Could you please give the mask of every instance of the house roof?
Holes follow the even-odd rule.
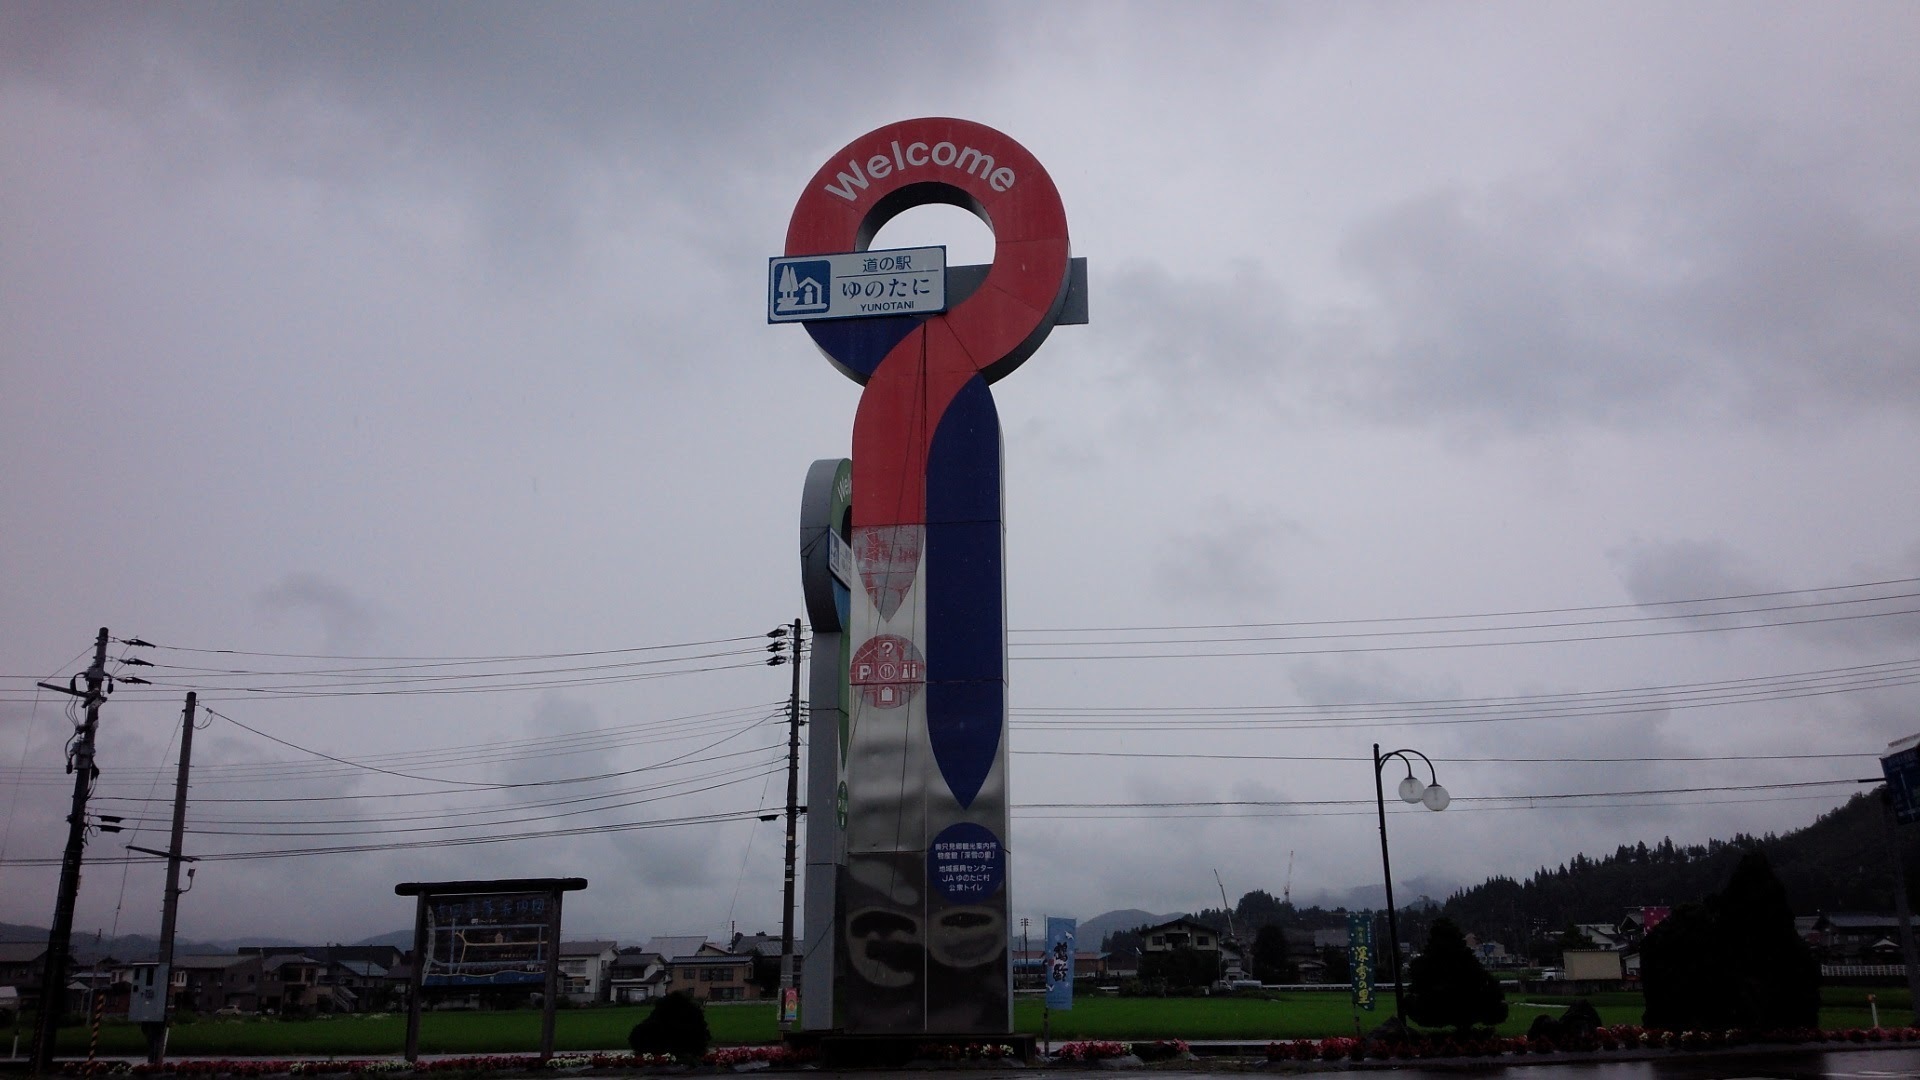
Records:
[[[1223,933],[1204,923],[1188,918],[1183,917],[1174,920],[1142,928],[1137,932],[1144,938],[1156,933],[1174,930],[1187,930],[1207,933],[1219,937],[1224,937]]]
[[[716,953],[674,957],[671,962],[673,966],[704,966],[735,965],[751,961],[752,956],[741,954]]]
[[[1857,913],[1822,913],[1816,922],[1816,926],[1821,925],[1833,929],[1870,931],[1887,928],[1897,928],[1899,924],[1898,918],[1891,914]]]
[[[781,936],[761,933],[749,935],[744,934],[736,935],[731,951],[737,954],[755,953],[765,956],[780,956],[784,950]],[[802,938],[796,936],[794,940],[794,950],[797,955],[804,953]]]
[[[561,941],[559,948],[559,956],[595,956],[610,952],[617,952],[617,942],[608,940],[590,940],[588,941]]]
[[[697,954],[707,942],[704,936],[694,935],[692,936],[662,936],[651,938],[644,947],[645,951],[655,953],[669,959]]]
[[[290,964],[318,965],[320,962],[302,953],[284,953],[260,957],[264,970],[273,971]]]
[[[387,969],[381,965],[368,961],[340,961],[337,965],[365,978],[380,978],[386,975]]]
[[[47,951],[47,942],[0,942],[0,963],[25,963],[43,958]]]
[[[214,954],[216,955],[176,956],[172,962],[172,966],[177,969],[185,968],[194,969],[223,969],[257,961],[259,957],[250,955]]]

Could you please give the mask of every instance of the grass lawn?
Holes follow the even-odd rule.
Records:
[[[1072,1011],[1053,1013],[1049,1026],[1053,1041],[1084,1039],[1144,1040],[1157,1038],[1259,1040],[1326,1037],[1371,1029],[1393,1015],[1390,987],[1373,1013],[1356,1013],[1343,992],[1297,992],[1265,998],[1133,998],[1081,997]],[[400,1054],[404,1040],[404,1016],[380,1015],[307,1020],[206,1019],[175,1026],[169,1046],[171,1054],[237,1056],[364,1056]],[[540,1013],[530,1010],[498,1012],[435,1012],[422,1015],[421,1049],[425,1054],[529,1053],[539,1045]],[[624,1050],[627,1032],[648,1010],[639,1006],[560,1010],[556,1016],[556,1050]],[[1912,1018],[1910,997],[1904,988],[1825,987],[1820,1022],[1824,1028],[1870,1027],[1869,992],[1878,998],[1881,1026],[1901,1026]],[[779,1037],[772,1003],[710,1005],[705,1011],[717,1045],[772,1043]],[[1538,1015],[1556,1015],[1575,999],[1509,994],[1509,1018],[1499,1029],[1502,1034],[1522,1034]],[[1640,993],[1599,993],[1588,998],[1607,1024],[1639,1024],[1643,1007]],[[126,1056],[143,1052],[144,1044],[135,1025],[111,1022],[102,1029],[101,1053]],[[1015,1028],[1022,1033],[1041,1034],[1043,1013],[1039,999],[1024,997],[1016,1002]],[[79,1026],[62,1029],[59,1049],[67,1055],[84,1051],[89,1031]]]

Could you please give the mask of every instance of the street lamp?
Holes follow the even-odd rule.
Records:
[[[1386,762],[1396,758],[1407,768],[1407,776],[1398,783],[1397,794],[1406,803],[1423,805],[1434,811],[1445,810],[1451,798],[1439,783],[1431,760],[1418,750],[1398,749],[1382,754],[1379,744],[1373,744],[1373,763],[1376,776],[1376,802],[1378,815],[1391,951],[1390,955],[1393,963],[1396,1016],[1403,1034],[1406,1028],[1402,998],[1403,986],[1396,913],[1392,894],[1391,873],[1384,808],[1384,788],[1382,775]],[[1429,775],[1429,781],[1424,783],[1414,774],[1413,761],[1415,757],[1425,764]]]

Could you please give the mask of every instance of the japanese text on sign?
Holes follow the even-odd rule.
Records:
[[[929,315],[946,310],[946,267],[944,247],[774,258],[770,260],[768,321],[774,323],[898,315]]]

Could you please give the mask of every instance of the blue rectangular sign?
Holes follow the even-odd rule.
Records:
[[[1049,916],[1046,920],[1046,948],[1043,960],[1045,976],[1045,1002],[1048,1009],[1070,1011],[1073,1005],[1074,957],[1077,930],[1077,919]]]
[[[1910,824],[1920,819],[1920,736],[1890,743],[1890,754],[1880,759],[1891,796],[1896,821],[1901,824]]]

